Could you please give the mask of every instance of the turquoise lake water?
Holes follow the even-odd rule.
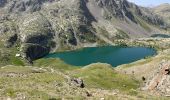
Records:
[[[93,63],[101,62],[102,63],[106,63],[110,64],[115,67],[122,64],[125,64],[133,62],[139,60],[148,56],[152,56],[157,53],[156,52],[155,50],[151,48],[139,47],[129,47],[111,46],[107,46],[103,47],[91,47],[78,50],[74,51],[69,51],[57,53],[53,53],[46,56],[45,58],[59,58],[64,61],[68,64],[78,66],[84,66]]]

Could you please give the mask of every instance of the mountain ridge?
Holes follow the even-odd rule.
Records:
[[[163,17],[164,19],[168,21],[169,24],[170,22],[170,4],[169,3],[166,3],[159,5],[153,8],[152,7],[153,12],[154,12],[159,15]]]

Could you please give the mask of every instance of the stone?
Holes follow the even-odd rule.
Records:
[[[15,57],[21,57],[21,54],[16,54]]]
[[[104,98],[100,98],[100,100],[106,100]]]
[[[85,85],[82,79],[78,78],[74,78],[72,79],[71,80],[71,84],[77,87],[84,88],[85,86]]]
[[[90,94],[87,90],[86,93],[87,97],[91,97],[93,95],[91,94]]]
[[[170,75],[170,68],[166,69],[165,68],[166,75]]]

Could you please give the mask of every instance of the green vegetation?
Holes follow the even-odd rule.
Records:
[[[82,99],[82,97],[81,96],[77,94],[73,97],[71,95],[69,92],[71,90],[74,94],[75,86],[74,88],[70,88],[70,90],[68,91],[65,89],[67,89],[64,84],[66,84],[66,80],[62,74],[58,74],[61,72],[58,72],[56,67],[56,72],[50,72],[49,67],[40,68],[34,67],[11,66],[5,66],[7,67],[0,68],[0,73],[2,73],[0,76],[0,94],[4,97],[16,98],[19,94],[28,97],[30,97],[30,100],[38,99],[39,100],[46,100],[52,98],[59,98],[61,97],[57,95],[61,93],[61,91],[66,92],[64,95],[68,94],[67,93],[71,96],[65,96],[65,98],[73,98]],[[71,70],[69,70],[69,76],[74,77],[80,77],[84,80],[86,89],[94,88],[99,89],[109,89],[107,90],[118,89],[122,91],[120,92],[124,92],[133,95],[132,91],[128,90],[137,89],[139,85],[139,84],[133,77],[120,74],[115,71],[114,70],[110,65],[104,64],[92,64],[94,65],[85,66],[87,67]],[[106,98],[115,98],[115,97],[107,95]],[[80,93],[84,91],[79,89],[76,93],[79,91]]]
[[[109,34],[105,27],[97,27],[97,31],[96,29],[97,33],[98,33],[104,36],[104,37],[111,38],[108,36]]]
[[[90,26],[82,25],[79,27],[79,31],[78,32],[82,34],[77,34],[81,42],[88,42],[93,43],[97,41],[98,41],[98,39],[95,34],[96,33],[94,28],[93,28],[89,25]]]
[[[24,60],[20,59],[22,58],[16,57],[15,58],[15,54],[19,52],[17,48],[18,48],[17,44],[10,48],[8,48],[4,47],[4,43],[2,42],[0,42],[0,66],[11,65],[22,66],[26,65],[25,64]]]
[[[66,99],[77,99],[75,100],[89,99],[88,97],[84,97],[84,93],[88,90],[90,94],[96,91],[95,89],[101,89],[107,91],[111,91],[117,89],[121,91],[116,95],[111,95],[107,94],[103,96],[106,99],[111,99],[116,100],[119,98],[149,98],[154,99],[158,97],[149,96],[137,90],[139,86],[139,81],[136,81],[132,76],[121,74],[115,71],[110,65],[97,63],[98,64],[93,64],[82,68],[71,70],[70,69],[67,75],[68,75],[72,77],[82,78],[84,81],[85,85],[85,89],[81,89],[77,87],[71,87],[66,79],[67,78],[63,75],[62,75],[60,71],[57,71],[57,66],[55,72],[52,72],[48,69],[51,67],[44,67],[40,68],[36,67],[11,66],[6,66],[2,68],[0,68],[0,95],[5,98],[8,97],[12,99],[20,97],[20,98],[29,97],[29,100],[53,100],[59,99],[59,100],[64,97]],[[98,96],[93,96],[89,98],[95,99],[99,99],[102,97],[98,97],[104,92],[97,92]],[[165,98],[162,99],[166,100]],[[93,89],[92,91],[90,90]]]
[[[153,56],[155,57],[147,57],[143,59],[136,62],[131,63],[122,65],[122,68],[126,68],[124,69],[134,66],[138,66],[146,64],[152,62],[153,61],[157,62],[155,61],[161,61],[162,59],[166,60],[164,59],[170,60],[170,57],[166,55],[165,56],[157,57]]]
[[[6,66],[5,68],[1,68],[0,70],[1,74],[0,79],[0,89],[1,87],[0,94],[1,96],[13,98],[17,97],[19,94],[24,95],[27,97],[34,97],[30,99],[33,100],[36,98],[39,98],[39,100],[46,100],[50,98],[51,97],[49,93],[51,90],[54,94],[55,92],[55,88],[52,86],[56,86],[51,84],[54,84],[56,80],[58,82],[63,82],[65,79],[60,75],[56,73],[52,73],[45,70],[38,69],[30,67],[11,66]]]
[[[135,17],[137,21],[140,25],[142,27],[148,31],[152,31],[151,30],[148,24],[140,18],[136,16],[137,17]]]
[[[109,89],[119,89],[119,90],[128,92],[131,89],[137,89],[139,86],[139,82],[134,79],[133,77],[126,75],[120,74],[113,69],[110,65],[97,63],[98,64],[93,64],[80,69],[76,70],[72,72],[74,77],[80,77],[85,80],[86,85],[88,88],[92,88]]]
[[[150,58],[151,57],[147,58],[144,59],[133,63],[127,64],[124,65],[124,68],[128,68],[132,66],[136,66],[145,64],[150,62],[154,59],[152,57]]]
[[[52,58],[43,58],[38,60],[37,59],[34,63],[34,66],[45,67],[47,67],[57,69],[64,71],[67,70],[71,70],[79,68],[77,67],[66,64],[62,61],[60,59]]]
[[[122,30],[118,29],[116,29],[118,32],[118,34],[116,34],[116,39],[126,39],[130,37],[126,34],[128,33],[126,33]]]
[[[23,60],[20,59],[22,58],[18,58],[13,55],[12,55],[8,53],[4,54],[0,53],[0,59],[1,63],[0,61],[0,66],[8,65],[12,65],[23,66],[25,65]]]

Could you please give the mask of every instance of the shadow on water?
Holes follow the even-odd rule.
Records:
[[[162,34],[155,34],[150,37],[159,38],[157,37],[162,38],[170,38],[170,35]]]

